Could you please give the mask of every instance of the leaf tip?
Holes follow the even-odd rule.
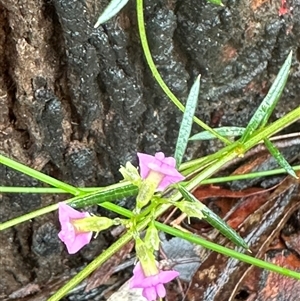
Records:
[[[296,173],[295,173],[293,169],[288,172],[289,174],[290,175],[294,178],[298,180],[299,180],[299,178]]]
[[[101,24],[100,17],[94,26],[95,29],[101,25]]]

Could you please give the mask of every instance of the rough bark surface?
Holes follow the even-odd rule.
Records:
[[[171,155],[173,151],[181,114],[167,99],[152,77],[145,63],[138,37],[134,1],[130,2],[119,15],[97,29],[92,27],[109,1],[73,0],[0,0],[0,151],[7,156],[74,185],[83,186],[99,186],[111,183],[120,179],[118,168],[127,161],[136,162],[136,150],[151,153],[162,150]],[[198,74],[202,74],[201,93],[197,115],[204,121],[214,127],[228,125],[244,126],[265,95],[280,67],[290,50],[294,51],[292,71],[283,96],[272,118],[276,119],[300,105],[300,66],[300,1],[287,1],[291,9],[287,15],[279,17],[278,12],[281,1],[246,1],[224,0],[224,7],[216,7],[203,0],[168,1],[146,0],[145,5],[145,20],[150,47],[157,66],[168,86],[184,102],[192,82]],[[108,243],[98,238],[87,248],[78,255],[69,258],[57,238],[58,228],[55,214],[50,214],[0,233],[1,278],[0,287],[0,299],[18,298],[40,290],[54,290],[50,283],[72,273],[86,261],[91,261]],[[5,195],[0,198],[0,218],[1,222],[61,200],[62,196],[20,195]],[[34,180],[0,165],[1,186],[41,186]],[[189,150],[188,157],[203,154],[220,146],[216,141],[192,146]],[[26,291],[17,291],[26,286]]]

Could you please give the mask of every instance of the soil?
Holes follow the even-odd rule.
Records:
[[[138,36],[135,6],[131,0],[118,16],[96,29],[92,28],[97,18],[109,1],[31,0],[0,0],[0,153],[31,167],[76,186],[103,186],[120,180],[119,166],[129,161],[136,165],[136,151],[152,153],[162,150],[170,156],[173,152],[181,118],[181,114],[167,98],[155,82],[145,62]],[[266,94],[280,67],[291,50],[294,54],[291,73],[282,97],[271,119],[275,120],[300,105],[300,41],[300,2],[296,0],[286,1],[287,12],[279,17],[280,1],[256,0],[248,1],[224,0],[222,7],[213,5],[203,0],[177,0],[161,1],[146,0],[144,13],[150,47],[157,67],[168,86],[184,104],[190,87],[197,75],[201,73],[201,92],[197,114],[206,123],[214,127],[229,125],[245,126]],[[89,262],[111,243],[112,238],[109,233],[99,237],[90,245],[77,255],[70,257],[57,237],[59,229],[55,212],[0,232],[1,279],[0,286],[0,300],[43,300],[85,264]],[[64,199],[66,197],[32,194],[1,194],[0,199],[0,221],[2,222]],[[0,186],[42,186],[37,181],[0,165]],[[219,148],[221,144],[216,141],[190,144],[186,159],[204,155]],[[96,296],[88,295],[82,287],[65,300],[101,300]],[[299,128],[299,123],[289,130]],[[124,205],[126,201],[120,200],[119,204]],[[42,297],[38,298],[38,292],[42,292]],[[125,206],[132,204],[130,199]]]

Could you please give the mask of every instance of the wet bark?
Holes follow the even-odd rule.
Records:
[[[32,0],[0,0],[0,151],[7,156],[74,185],[83,186],[99,186],[109,184],[120,179],[119,166],[127,161],[136,162],[136,151],[151,153],[162,150],[170,156],[173,152],[181,114],[165,96],[153,79],[146,65],[138,38],[134,1],[130,2],[119,15],[97,29],[92,28],[108,1]],[[266,94],[280,67],[290,50],[294,51],[293,66],[287,87],[272,119],[278,118],[299,105],[300,49],[300,1],[290,1],[291,12],[283,16],[278,16],[279,1],[224,1],[224,7],[216,7],[203,0],[153,1],[145,1],[145,17],[150,47],[158,68],[170,89],[184,102],[192,82],[198,74],[202,75],[201,92],[197,114],[202,120],[214,127],[228,125],[245,126],[256,108]],[[98,239],[93,242],[90,248],[71,258],[67,256],[57,237],[58,228],[54,213],[0,233],[1,274],[0,295],[5,297],[30,283],[37,283],[40,289],[53,278],[90,260],[99,253],[106,243]],[[62,196],[12,195],[1,195],[1,222],[62,199]],[[41,186],[34,180],[0,165],[1,185],[14,186]],[[221,145],[215,141],[190,146],[188,153],[189,158],[215,150]]]

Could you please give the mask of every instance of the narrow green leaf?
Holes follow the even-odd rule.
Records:
[[[183,119],[180,127],[179,134],[176,145],[175,155],[174,155],[176,162],[177,167],[179,167],[182,161],[183,156],[185,152],[190,134],[193,122],[193,118],[195,113],[195,110],[197,105],[200,88],[200,75],[199,75],[191,88],[186,104],[185,110],[183,115]]]
[[[233,137],[240,136],[244,133],[245,129],[244,127],[233,127],[223,126],[225,127],[215,128],[213,129],[219,134],[226,137]],[[203,132],[198,133],[189,138],[190,141],[205,140],[217,139],[215,138],[217,137],[211,134],[211,133],[207,131],[203,131]]]
[[[58,180],[47,175],[43,173],[33,169],[23,164],[17,162],[0,154],[0,165],[1,163],[11,168],[27,175],[40,181],[48,184],[55,187],[62,189],[67,192],[74,195],[80,195],[82,192],[77,188],[73,186]]]
[[[202,203],[203,207],[202,212],[205,217],[205,220],[215,228],[226,237],[236,244],[236,245],[244,248],[248,250],[249,248],[246,243],[238,233],[230,227],[217,215],[206,206]],[[181,185],[177,185],[178,190],[179,190],[182,195],[187,201],[200,203],[200,201],[184,187]]]
[[[197,244],[203,247],[208,249],[238,260],[249,264],[258,267],[292,278],[300,280],[300,273],[295,272],[286,268],[255,258],[256,257],[246,255],[241,252],[236,251],[211,242],[207,240],[196,235],[187,233],[161,223],[155,222],[156,226],[159,230],[169,234],[186,240],[192,243]]]
[[[288,56],[280,70],[277,76],[268,93],[260,105],[251,119],[241,139],[242,143],[246,141],[258,127],[262,128],[267,124],[268,120],[274,109],[281,95],[287,81],[292,60],[292,50]]]
[[[222,219],[211,210],[208,207],[204,206],[206,207],[202,210],[203,214],[206,218],[205,220],[216,229],[226,237],[236,244],[236,245],[245,248],[246,250],[250,250],[248,246],[241,236],[233,229],[226,224]]]
[[[123,215],[128,216],[128,211],[121,207],[114,205],[112,201],[126,197],[136,195],[138,189],[136,186],[123,182],[121,183],[115,184],[105,187],[99,187],[97,191],[93,191],[88,194],[84,196],[79,196],[66,200],[65,202],[73,207],[78,208],[91,205],[97,204],[103,207],[108,209],[117,207],[120,209],[119,214]],[[58,203],[33,211],[29,213],[12,219],[2,223],[0,223],[0,231],[30,220],[58,209]],[[87,188],[83,188],[84,190]]]
[[[126,5],[129,0],[112,0],[106,8],[102,14],[98,19],[95,25],[94,24],[94,28],[96,28],[100,25],[104,23],[114,16]]]
[[[127,197],[136,195],[138,192],[138,187],[135,186],[131,184],[121,187],[116,187],[115,189],[103,190],[96,192],[91,193],[85,196],[83,196],[71,202],[70,205],[75,208],[81,208],[87,206],[98,204],[105,202],[110,202]]]
[[[222,0],[207,0],[207,1],[217,5],[219,5],[223,6],[222,2],[220,1]]]
[[[140,38],[141,43],[146,60],[147,63],[151,71],[153,76],[157,82],[164,92],[179,110],[184,111],[184,106],[169,88],[164,81],[161,76],[157,69],[156,65],[153,59],[149,46],[146,33],[145,26],[143,3],[143,0],[136,0],[137,19]],[[227,145],[231,145],[231,141],[219,135],[212,129],[201,120],[196,117],[192,118],[196,124],[197,123],[203,129],[215,134],[221,141]]]
[[[298,178],[294,170],[279,151],[269,139],[264,139],[264,141],[265,145],[274,158],[275,158],[280,166],[286,170],[286,172],[295,178],[298,179]]]

